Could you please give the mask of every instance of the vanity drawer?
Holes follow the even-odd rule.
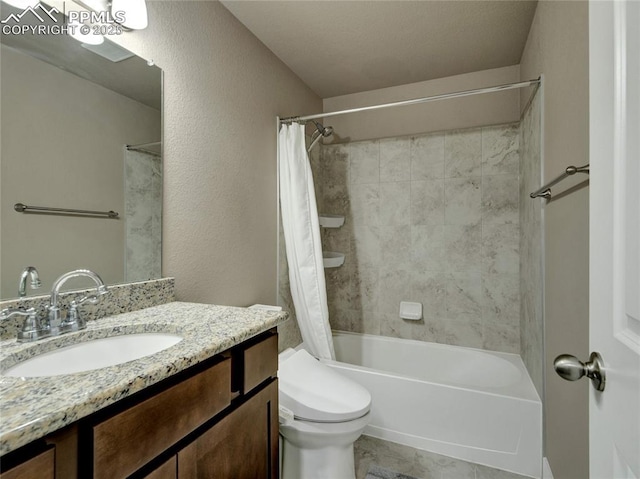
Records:
[[[154,458],[228,406],[231,400],[231,359],[227,358],[207,369],[155,395],[96,425],[92,429],[94,451],[93,464],[93,478],[98,479],[113,479],[126,477]]]
[[[47,450],[5,472],[0,473],[0,479],[54,479],[55,451],[54,447]]]
[[[243,362],[244,366],[243,379],[243,390],[245,394],[250,391],[267,379],[276,376],[278,367],[278,336],[274,333],[257,343],[247,347],[243,351]]]

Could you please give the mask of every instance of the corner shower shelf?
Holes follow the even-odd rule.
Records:
[[[321,227],[328,228],[340,228],[344,223],[345,217],[341,215],[321,214],[319,216],[319,223]]]
[[[339,267],[343,265],[345,260],[345,256],[343,253],[323,251],[323,258],[324,268],[334,268]]]

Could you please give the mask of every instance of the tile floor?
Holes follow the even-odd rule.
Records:
[[[516,474],[428,452],[367,436],[362,436],[355,444],[355,455],[356,479],[364,479],[369,471],[371,464],[400,474],[395,477],[411,476],[417,479],[526,479],[526,476]]]

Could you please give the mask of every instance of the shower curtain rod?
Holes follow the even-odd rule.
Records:
[[[540,76],[539,78],[526,81],[476,89],[436,95],[433,96],[395,102],[370,106],[311,115],[291,117],[280,119],[280,123],[302,122],[315,119],[332,117],[347,114],[374,110],[398,106],[405,106],[447,99],[508,90],[526,87],[539,84],[541,80]]]

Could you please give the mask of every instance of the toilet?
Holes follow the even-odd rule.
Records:
[[[281,479],[355,479],[354,454],[353,444],[362,433],[370,418],[371,395],[365,388],[338,373],[328,366],[318,361],[305,350],[288,349],[279,354],[279,373],[280,433],[282,437],[282,453]]]

